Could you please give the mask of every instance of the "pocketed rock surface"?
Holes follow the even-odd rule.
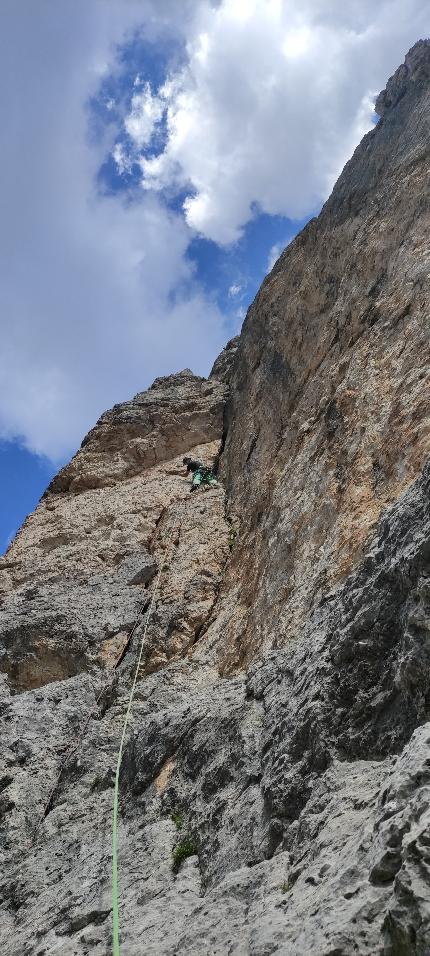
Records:
[[[206,380],[187,370],[155,381],[151,388],[103,415],[72,461],[58,474],[0,562],[0,913],[2,956],[107,956],[112,950],[110,870],[113,787],[118,746],[141,639],[143,652],[120,778],[119,871],[122,956],[271,956],[427,956],[430,952],[430,606],[429,315],[430,41],[419,42],[376,101],[381,120],[358,147],[322,211],[282,254],[250,309],[240,338],[230,341]],[[190,494],[182,459],[188,453],[218,469],[219,485]],[[153,612],[145,631],[145,613],[152,602]]]

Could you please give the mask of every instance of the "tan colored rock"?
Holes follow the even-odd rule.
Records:
[[[100,488],[140,474],[149,467],[187,452],[220,437],[227,386],[215,377],[208,380],[195,376],[189,369],[179,373],[155,380],[150,389],[135,396],[132,401],[118,405],[103,415],[95,427],[86,437],[79,452],[51,483],[47,494],[57,494],[64,491],[80,492],[89,488]]]
[[[131,628],[149,599],[154,577],[169,548],[172,533],[179,539],[167,556],[173,567],[162,573],[160,588],[164,608],[161,622],[152,621],[145,664],[151,671],[194,644],[218,593],[220,576],[228,553],[223,491],[220,487],[200,496],[198,507],[189,492],[191,485],[181,458],[189,451],[211,464],[220,450],[226,385],[215,378],[209,381],[186,372],[157,381],[148,392],[104,415],[71,463],[55,478],[34,514],[29,516],[0,565],[0,593],[5,603],[1,620],[5,637],[0,652],[0,670],[9,675],[15,689],[23,690],[102,666],[108,669],[125,653]],[[135,442],[148,433],[160,465],[134,458]],[[192,443],[201,436],[208,440],[203,444]]]
[[[229,634],[221,665],[229,669],[250,659],[264,647],[298,637],[311,611],[356,566],[382,512],[417,478],[430,451],[430,255],[429,160],[430,138],[429,46],[423,43],[400,68],[401,92],[396,77],[390,81],[382,121],[366,135],[342,174],[320,215],[289,245],[265,281],[246,317],[232,381],[223,469],[232,511],[241,515],[241,530],[235,551],[235,565],[241,582],[239,598],[243,611],[234,630],[236,650]]]

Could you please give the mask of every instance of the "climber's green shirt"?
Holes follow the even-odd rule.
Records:
[[[217,483],[216,479],[214,475],[209,469],[205,468],[199,468],[194,472],[192,484],[192,488],[198,487],[202,484],[207,484],[212,485]]]

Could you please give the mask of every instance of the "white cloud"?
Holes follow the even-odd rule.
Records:
[[[135,203],[97,195],[96,176],[110,142],[94,144],[87,137],[87,99],[98,91],[101,76],[115,67],[115,44],[123,41],[128,27],[134,29],[145,16],[154,34],[155,27],[149,2],[74,0],[74,4],[1,0],[0,54],[2,134],[0,301],[2,328],[0,356],[0,438],[21,437],[28,448],[56,459],[69,454],[104,409],[144,388],[155,376],[189,366],[205,373],[226,338],[217,306],[200,291],[186,256],[190,235],[182,216],[169,213],[158,196],[143,193]],[[159,1],[154,9],[174,21],[176,5]],[[178,29],[184,26],[183,5]]]
[[[312,213],[328,194],[346,159],[372,122],[372,98],[403,59],[408,47],[429,30],[429,5],[421,0],[360,0],[301,0],[222,0],[218,3],[196,3],[194,17],[188,28],[187,61],[159,94],[167,110],[168,140],[158,156],[140,157],[145,189],[184,188],[189,192],[183,207],[189,227],[220,244],[228,244],[237,239],[256,206],[267,213],[300,218]]]
[[[132,160],[129,153],[120,141],[113,146],[112,155],[116,164],[119,174],[129,173],[132,167]]]
[[[189,365],[203,373],[224,341],[223,321],[215,305],[200,289],[185,253],[195,231],[223,244],[234,241],[257,206],[269,213],[303,216],[324,200],[335,176],[370,122],[370,95],[380,89],[412,43],[428,30],[428,6],[420,0],[300,0],[162,0],[75,0],[71,4],[45,0],[2,0],[0,7],[0,100],[2,119],[0,305],[2,321],[0,360],[0,438],[22,437],[29,448],[56,458],[68,454],[103,409],[141,389],[156,375]],[[146,186],[135,203],[97,195],[96,182],[99,166],[114,147],[115,125],[107,126],[104,143],[88,142],[86,103],[115,65],[116,48],[141,24],[152,42],[173,34],[186,40],[186,60],[157,91],[136,81],[130,114],[124,119],[135,150],[129,156],[120,142],[114,157],[124,173],[138,154]],[[164,188],[186,190],[185,215],[168,213],[163,202]],[[146,147],[153,144],[163,115],[168,137],[158,156],[147,156]],[[111,103],[112,121],[121,106]]]
[[[232,284],[229,289],[228,292],[229,297],[232,298],[236,297],[240,294],[242,290],[242,286],[240,284],[236,283],[237,284]]]
[[[150,84],[146,83],[143,90],[133,95],[131,105],[131,110],[125,121],[125,127],[129,135],[133,140],[137,147],[142,148],[150,142],[156,128],[164,114],[165,106],[161,98],[152,95]]]

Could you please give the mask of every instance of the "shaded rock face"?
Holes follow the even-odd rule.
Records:
[[[377,101],[382,120],[357,149],[322,212],[281,256],[251,307],[240,339],[229,342],[206,381],[186,371],[159,380],[146,392],[104,414],[70,464],[60,472],[0,563],[0,716],[2,721],[0,791],[0,935],[4,956],[103,956],[111,952],[110,827],[116,757],[132,678],[142,637],[142,659],[121,771],[119,845],[121,942],[123,955],[266,956],[429,956],[430,934],[430,482],[428,409],[428,211],[430,43],[414,47]],[[190,495],[182,459],[187,452],[219,470],[220,484]],[[145,612],[153,599],[153,612],[145,632]]]
[[[228,384],[231,378],[239,346],[240,338],[241,337],[237,336],[229,341],[228,342],[223,350],[217,358],[211,370],[210,377],[220,380],[227,384]]]

